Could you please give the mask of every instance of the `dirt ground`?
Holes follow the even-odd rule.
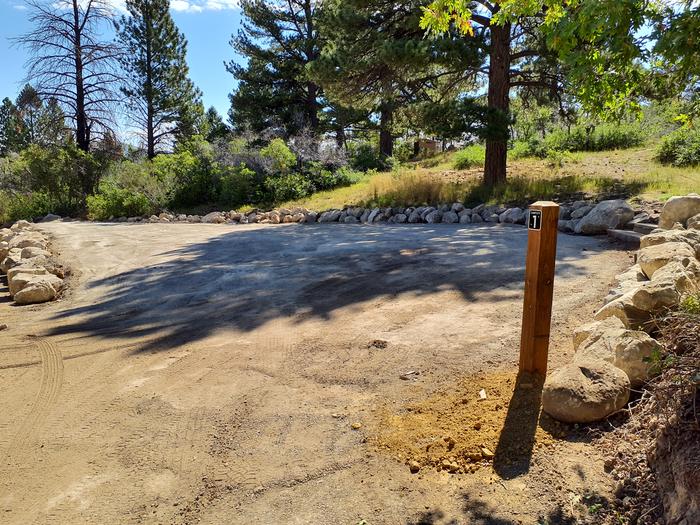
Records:
[[[523,227],[500,225],[429,225],[389,226],[331,225],[227,226],[220,225],[51,223],[41,227],[53,237],[53,248],[73,270],[68,292],[58,302],[32,307],[13,307],[7,298],[0,306],[0,319],[10,327],[0,335],[0,523],[158,523],[333,524],[564,523],[590,492],[605,494],[610,484],[598,453],[576,429],[539,426],[530,404],[524,419],[513,411],[524,402],[514,392],[527,232]],[[572,354],[570,335],[575,323],[588,321],[614,278],[629,262],[629,254],[601,239],[560,235],[550,364],[564,363]],[[417,449],[431,432],[438,437],[450,423],[450,403],[432,403],[436,396],[467,400],[453,421],[473,429],[472,411],[496,410],[481,446],[490,447],[496,456],[451,470],[423,456],[418,473],[410,473],[408,451]],[[418,406],[429,413],[419,421],[406,416]],[[483,387],[489,397],[481,405],[474,401]],[[456,442],[469,433],[452,428]],[[505,451],[519,451],[500,462]]]

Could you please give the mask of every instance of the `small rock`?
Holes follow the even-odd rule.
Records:
[[[408,463],[409,469],[411,473],[418,473],[420,470],[421,466],[418,462],[413,460]]]
[[[481,453],[483,458],[489,460],[493,459],[495,455],[494,454],[490,449],[486,447],[482,447],[481,449]]]
[[[486,400],[487,398],[487,394],[485,390],[483,389],[482,388],[479,392],[479,396],[480,400]]]
[[[3,331],[7,329],[8,327],[8,325],[6,324],[0,324],[0,331]]]
[[[351,429],[354,430],[358,430],[362,428],[362,425],[359,423],[356,422],[351,424]]]

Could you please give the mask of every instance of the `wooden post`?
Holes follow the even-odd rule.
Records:
[[[528,225],[528,241],[526,265],[525,288],[520,354],[520,372],[539,373],[544,379],[546,375],[551,319],[559,211],[559,207],[555,202],[539,201],[530,206]]]

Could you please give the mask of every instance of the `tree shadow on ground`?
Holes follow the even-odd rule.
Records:
[[[54,316],[55,327],[47,335],[79,334],[109,339],[145,339],[142,350],[165,349],[203,339],[221,329],[252,331],[272,320],[284,317],[299,322],[309,319],[327,319],[344,308],[381,297],[392,298],[403,294],[426,295],[456,289],[468,303],[497,302],[522,297],[527,231],[524,227],[496,225],[471,226],[445,225],[406,227],[395,226],[292,225],[254,229],[239,227],[207,240],[161,254],[159,263],[85,283],[86,287],[101,294],[98,300],[61,311]],[[595,239],[560,236],[557,269],[558,278],[585,274],[585,258],[612,247]],[[133,250],[142,249],[136,241]],[[140,228],[135,225],[121,228]]]

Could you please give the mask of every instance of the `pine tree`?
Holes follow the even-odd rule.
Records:
[[[424,2],[417,0],[404,0],[397,2],[386,2],[382,0],[331,0],[325,4],[322,30],[329,38],[318,58],[310,66],[312,76],[320,82],[331,99],[356,108],[362,108],[374,113],[378,122],[380,151],[385,156],[393,155],[394,127],[397,112],[404,111],[410,104],[439,100],[446,96],[454,95],[461,84],[472,84],[468,73],[482,64],[483,56],[476,40],[468,41],[457,36],[440,40],[426,40],[419,25]]]
[[[230,95],[231,105],[229,117],[236,130],[250,129],[259,132],[269,128],[282,128],[287,135],[295,134],[305,127],[315,133],[319,132],[322,92],[318,84],[309,78],[305,66],[317,58],[320,48],[320,37],[316,24],[321,3],[313,0],[244,0],[240,3],[244,18],[243,27],[231,42],[231,47],[247,60],[246,66],[232,61],[225,66],[238,82],[237,90]]]
[[[132,112],[131,116],[135,125],[144,136],[148,157],[152,158],[165,147],[171,146],[174,139],[190,135],[196,119],[196,105],[201,106],[201,94],[189,78],[186,57],[187,41],[176,26],[169,12],[169,0],[127,0],[126,5],[129,14],[121,18],[118,37],[125,50],[121,60],[126,75],[121,90],[127,98],[127,105]]]
[[[18,150],[18,130],[17,126],[20,121],[16,107],[12,101],[6,97],[0,106],[0,156],[5,156],[9,153]]]

